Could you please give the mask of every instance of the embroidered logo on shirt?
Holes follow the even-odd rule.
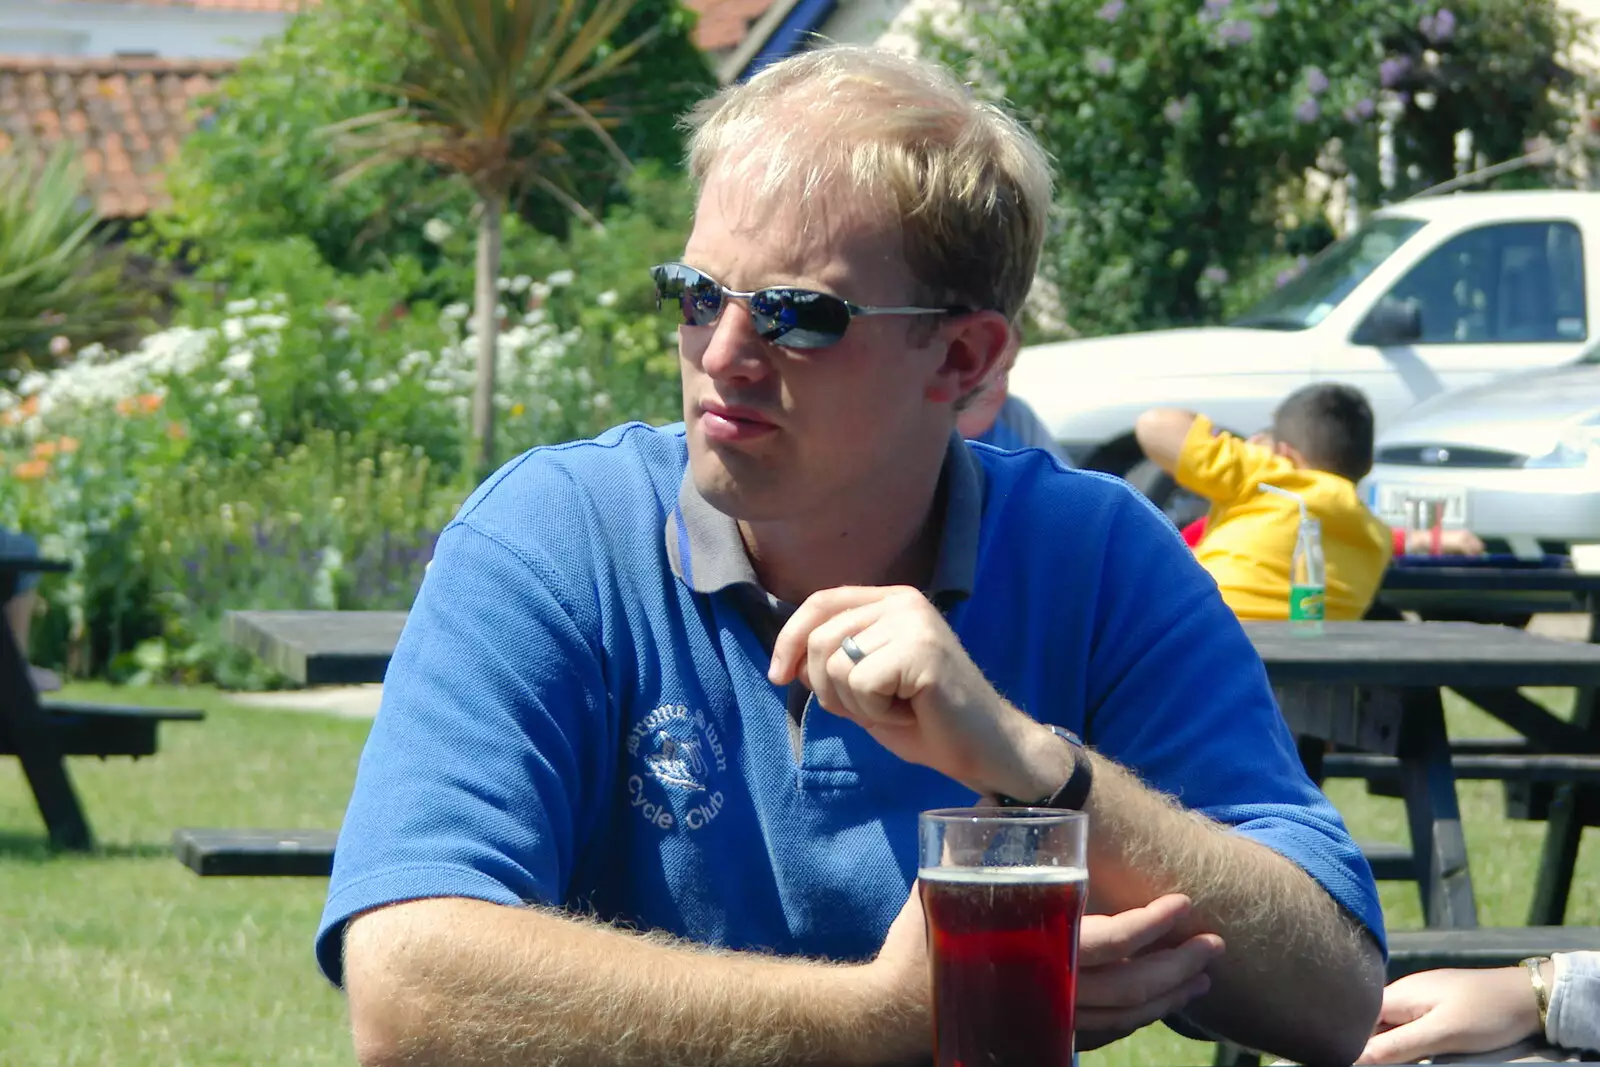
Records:
[[[671,829],[679,820],[673,809],[682,806],[681,821],[690,831],[698,830],[715,819],[723,804],[722,792],[710,789],[709,778],[712,766],[720,773],[727,769],[727,759],[716,730],[701,711],[692,711],[682,704],[661,705],[635,724],[626,741],[627,753],[642,764],[643,774],[633,774],[626,781],[630,804],[645,821],[663,830]],[[667,789],[650,789],[646,776]],[[669,793],[665,799],[657,796],[658,791]],[[671,802],[679,798],[680,806]]]

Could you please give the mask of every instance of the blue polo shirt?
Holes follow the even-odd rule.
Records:
[[[532,450],[503,468],[471,497],[443,534],[386,676],[384,700],[364,751],[339,841],[316,951],[323,973],[341,982],[340,936],[351,916],[390,903],[439,895],[557,905],[727,948],[858,961],[874,954],[915,877],[917,812],[974,802],[971,791],[934,771],[899,761],[857,726],[766,680],[771,640],[786,610],[757,586],[730,519],[706,505],[687,478],[684,430],[631,424],[586,441]],[[1382,919],[1371,873],[1334,810],[1304,774],[1255,652],[1213,584],[1165,520],[1120,480],[1064,469],[1041,451],[1009,453],[952,439],[940,488],[942,541],[931,594],[983,673],[1020,709],[1072,730],[1155,787],[1297,862],[1382,941]]]

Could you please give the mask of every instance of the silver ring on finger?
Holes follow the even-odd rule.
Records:
[[[853,664],[860,664],[868,653],[859,646],[854,636],[846,636],[840,644],[841,649]]]

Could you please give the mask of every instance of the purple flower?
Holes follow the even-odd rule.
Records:
[[[1262,18],[1270,18],[1277,14],[1279,10],[1279,5],[1278,0],[1264,0],[1256,6],[1256,11],[1257,15]]]
[[[1292,280],[1299,274],[1299,269],[1292,268],[1286,268],[1278,273],[1275,278],[1275,287],[1280,288]]]
[[[1294,115],[1297,121],[1304,123],[1310,123],[1316,121],[1320,116],[1321,112],[1319,103],[1316,99],[1308,97],[1300,102],[1294,109]]]
[[[1106,22],[1115,22],[1123,13],[1126,7],[1125,0],[1109,0],[1098,10],[1097,17]]]
[[[1203,23],[1211,23],[1221,18],[1231,6],[1232,0],[1204,0],[1204,4],[1198,19]]]
[[[1109,76],[1115,69],[1115,61],[1109,56],[1102,53],[1091,55],[1089,64],[1094,73],[1103,76]]]
[[[1327,90],[1330,84],[1327,76],[1320,68],[1313,66],[1306,71],[1306,82],[1308,90],[1313,96],[1318,95]]]
[[[1202,273],[1202,279],[1216,285],[1222,285],[1228,282],[1230,276],[1228,271],[1222,267],[1213,265],[1206,268]]]
[[[1456,27],[1456,18],[1450,9],[1442,9],[1434,15],[1424,14],[1417,25],[1421,33],[1432,42],[1437,43],[1449,40],[1453,37]]]
[[[1371,118],[1375,112],[1375,102],[1369,98],[1363,98],[1344,110],[1344,117],[1348,122],[1355,123],[1366,120]]]
[[[1224,45],[1237,45],[1249,43],[1253,37],[1253,25],[1246,21],[1233,19],[1222,22],[1216,32],[1217,40]]]
[[[1381,86],[1385,88],[1392,88],[1403,78],[1410,68],[1411,62],[1408,56],[1398,56],[1385,59],[1380,63],[1379,76]]]

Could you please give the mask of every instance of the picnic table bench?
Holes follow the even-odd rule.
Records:
[[[49,698],[41,700],[35,685],[34,676],[8,626],[0,622],[0,754],[18,758],[54,847],[70,850],[91,850],[94,838],[64,761],[67,756],[150,756],[158,750],[157,727],[164,722],[201,720],[204,714],[196,710],[93,703]],[[28,557],[0,557],[0,588],[15,588],[17,575],[27,572],[61,573],[71,569],[67,562]]]

